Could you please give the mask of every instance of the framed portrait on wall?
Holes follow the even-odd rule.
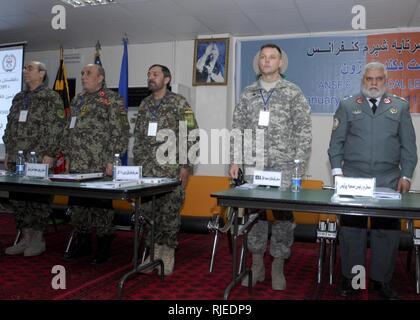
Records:
[[[229,38],[212,38],[210,39],[196,39],[195,42],[194,54],[193,71],[193,86],[222,85],[227,85],[228,69],[229,45]]]

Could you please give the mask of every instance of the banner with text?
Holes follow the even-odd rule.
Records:
[[[350,35],[262,40],[239,40],[237,46],[237,63],[239,78],[236,85],[236,92],[237,102],[241,91],[256,80],[254,60],[259,48],[265,43],[273,43],[281,47],[288,59],[288,67],[285,73],[285,78],[299,86],[305,95],[312,109],[312,113],[334,113],[338,106],[340,99],[348,95],[357,94],[360,90],[363,67],[367,62],[376,61],[384,63],[388,71],[388,92],[401,96],[410,102],[411,112],[420,114],[420,32],[407,32],[403,33],[380,34],[361,36],[350,36]]]

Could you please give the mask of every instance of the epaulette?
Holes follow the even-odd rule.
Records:
[[[353,97],[353,95],[349,95],[342,98],[344,99],[341,100],[346,100]]]
[[[395,98],[397,98],[405,102],[408,102],[406,99],[400,96],[398,96],[394,94],[391,95]]]

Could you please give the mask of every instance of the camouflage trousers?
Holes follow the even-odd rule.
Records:
[[[28,201],[10,200],[10,204],[15,214],[15,218],[16,224],[17,229],[31,228],[40,231],[44,231],[48,223],[49,217],[52,211],[50,205],[47,203],[43,203]]]
[[[291,252],[291,247],[294,241],[294,229],[296,225],[293,222],[293,214],[289,211],[272,211],[275,219],[271,226],[270,252],[271,256],[278,258],[289,259]],[[269,223],[266,219],[264,214],[260,214],[260,217],[256,224],[252,227],[248,235],[248,247],[251,252],[257,254],[264,254],[268,241],[269,227]]]
[[[96,227],[96,232],[97,236],[111,235],[114,231],[113,223],[114,215],[114,209],[91,207],[71,206],[71,223],[73,226],[75,231],[79,233],[91,233],[93,227]]]
[[[155,198],[155,232],[154,243],[161,245],[166,245],[171,248],[176,248],[178,244],[178,240],[177,237],[180,229],[181,221],[180,212],[184,202],[185,192],[182,186],[178,186],[174,191]],[[151,218],[152,210],[152,201],[147,201],[141,205],[140,214],[148,218]],[[149,247],[151,243],[151,236],[149,231],[146,239],[146,243]],[[145,200],[151,200],[150,198]]]

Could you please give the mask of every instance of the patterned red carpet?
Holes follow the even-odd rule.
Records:
[[[35,299],[56,300],[74,299],[79,300],[105,300],[116,299],[117,285],[123,274],[130,270],[132,253],[132,231],[118,231],[112,247],[112,260],[102,266],[94,266],[89,263],[90,257],[72,262],[67,262],[61,259],[70,230],[70,226],[59,226],[58,232],[54,232],[52,227],[46,231],[47,251],[39,257],[26,258],[22,256],[3,256],[0,260],[0,300],[31,300]],[[209,274],[210,255],[213,238],[213,234],[181,234],[179,248],[176,253],[175,273],[161,281],[156,274],[138,275],[126,282],[123,298],[129,300],[223,300],[223,294],[231,279],[231,258],[225,236],[221,237],[217,251],[214,272]],[[229,298],[235,300],[321,300],[344,299],[336,294],[339,281],[335,278],[333,286],[328,285],[326,273],[322,284],[318,286],[316,280],[318,245],[314,243],[294,243],[292,256],[284,267],[287,280],[287,291],[272,291],[270,275],[271,256],[266,255],[266,280],[257,284],[250,295],[248,289],[239,285],[235,287]],[[406,252],[401,252],[398,259],[394,279],[394,286],[404,300],[420,299],[415,293],[414,274],[406,272]],[[13,241],[15,234],[13,218],[7,214],[0,214],[0,239],[5,247]],[[66,271],[66,289],[53,290],[51,283],[53,278],[52,269],[54,265],[63,265]],[[363,290],[362,294],[352,299],[371,300],[379,299],[374,293]],[[335,277],[339,274],[339,262],[335,268]]]

